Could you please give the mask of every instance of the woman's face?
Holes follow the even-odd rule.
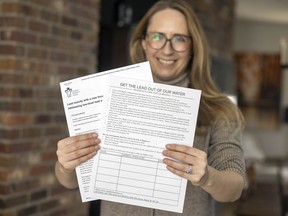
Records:
[[[190,60],[192,42],[189,36],[186,19],[183,14],[176,10],[172,9],[165,9],[156,13],[151,17],[150,22],[147,29],[147,33],[149,36],[142,40],[142,46],[145,51],[147,60],[150,62],[151,68],[153,72],[153,76],[159,80],[168,81],[173,79],[184,73],[188,64]],[[174,37],[172,41],[166,41],[165,45],[161,49],[159,45],[160,41],[165,41],[165,36],[168,40]],[[175,48],[181,51],[175,51],[174,48]],[[150,46],[153,44],[154,48]]]

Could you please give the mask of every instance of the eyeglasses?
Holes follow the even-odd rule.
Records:
[[[191,41],[191,37],[186,35],[178,34],[173,35],[173,37],[169,39],[165,36],[165,34],[158,32],[151,32],[146,34],[146,39],[151,48],[158,50],[163,48],[166,44],[168,40],[169,41],[174,51],[181,52],[185,51],[189,48]]]

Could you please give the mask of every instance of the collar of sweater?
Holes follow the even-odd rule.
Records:
[[[154,82],[164,84],[177,86],[182,87],[188,87],[189,85],[189,78],[188,73],[184,73],[182,74],[178,77],[172,80],[166,81],[161,80],[156,78],[155,76],[154,78]]]

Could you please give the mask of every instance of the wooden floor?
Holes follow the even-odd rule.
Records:
[[[280,166],[276,164],[270,167],[271,168],[265,166],[264,171],[257,174],[258,175],[253,181],[248,190],[244,193],[242,198],[237,201],[233,203],[217,204],[217,216],[288,216],[288,175],[284,176],[281,174],[281,170],[286,169],[286,174],[288,174],[288,166]]]
[[[251,194],[250,194],[245,198],[239,201],[239,204],[236,210],[237,216],[282,216],[281,197],[281,196],[278,183],[258,183],[255,187]]]

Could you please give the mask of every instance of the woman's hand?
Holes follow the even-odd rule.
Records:
[[[206,182],[208,178],[208,172],[207,153],[198,149],[191,147],[183,145],[177,144],[167,144],[165,149],[162,154],[166,157],[162,161],[167,165],[167,169],[173,173],[179,176],[191,181],[193,185],[198,186],[203,186]]]
[[[100,148],[100,144],[101,140],[98,138],[98,134],[94,133],[87,133],[89,134],[84,134],[66,138],[59,141],[58,142],[58,148],[56,152],[60,166],[60,171],[68,173],[74,171],[75,168],[80,164],[92,158],[97,152]]]

